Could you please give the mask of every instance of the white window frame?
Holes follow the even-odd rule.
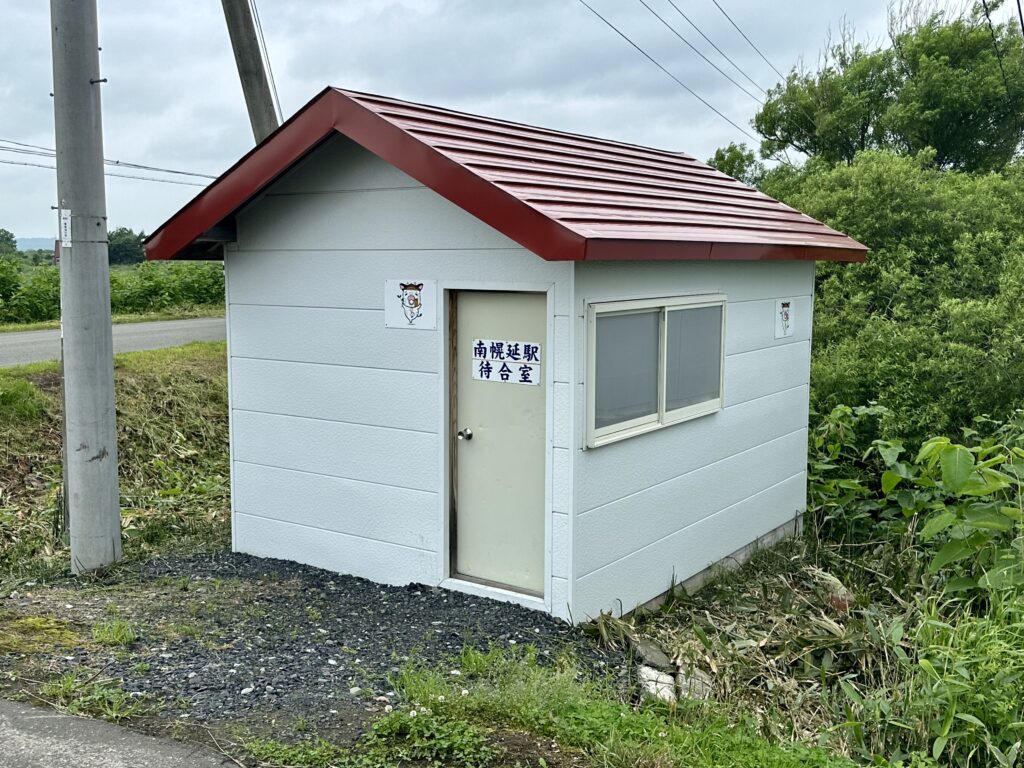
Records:
[[[704,294],[698,295],[615,301],[596,301],[587,303],[586,382],[587,416],[586,431],[586,448],[594,448],[720,411],[724,406],[725,341],[727,300],[725,294]],[[596,334],[598,317],[607,314],[626,314],[653,310],[660,310],[659,328],[658,385],[658,408],[656,413],[598,428],[596,424]],[[718,397],[672,410],[666,410],[667,382],[667,327],[668,313],[674,310],[696,309],[703,307],[720,307],[722,313],[719,369],[720,375]]]

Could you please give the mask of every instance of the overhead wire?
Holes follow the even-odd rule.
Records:
[[[259,44],[261,56],[268,75],[274,106],[279,123],[283,122],[283,116],[274,75],[259,13],[256,0],[249,0],[250,5],[255,23]]]
[[[718,0],[711,0],[718,9],[753,49],[775,72],[784,82],[787,76],[780,72],[765,55],[753,42],[718,2]]]
[[[712,40],[703,31],[677,4],[674,0],[666,0],[683,19],[716,51],[744,77],[756,88],[763,94],[767,95],[767,91],[730,57]]]
[[[640,46],[584,0],[577,0],[583,6],[648,60],[705,106],[743,134],[753,141],[758,141],[755,137],[719,110],[649,54]]]
[[[165,168],[111,159],[104,159],[105,165],[141,170],[214,180],[218,177],[212,175]],[[41,156],[55,157],[56,153],[54,149],[24,142],[0,138],[0,143],[15,145],[14,147],[7,147],[0,146],[0,151],[16,152],[16,147],[31,150],[37,150]]]
[[[162,183],[180,185],[203,187],[208,186],[201,183],[159,178],[125,174],[105,171],[103,175],[107,176]],[[34,167],[55,170],[57,166],[39,163],[0,159],[0,164],[19,166]]]
[[[749,91],[735,80],[711,60],[684,37],[646,2],[646,0],[637,0],[643,6],[681,41],[730,82],[752,99],[763,105],[763,100]]]

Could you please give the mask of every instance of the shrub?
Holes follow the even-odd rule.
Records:
[[[147,262],[130,269],[110,271],[111,310],[113,314],[138,314],[197,307],[222,305],[224,300],[223,266],[217,262],[187,262],[163,264]],[[17,264],[0,259],[0,322],[37,322],[60,319],[60,285],[59,268],[51,266],[34,267],[22,280]]]
[[[859,153],[852,164],[834,166],[812,159],[798,170],[782,167],[766,175],[764,191],[852,236],[871,248],[865,264],[820,263],[817,269],[811,404],[823,413],[842,403],[876,402],[888,409],[878,425],[881,436],[897,436],[910,443],[938,434],[954,434],[980,414],[1005,419],[1024,399],[1024,216],[1024,160],[1012,163],[999,173],[975,174],[937,170],[930,150],[911,156],[874,151]]]
[[[18,289],[4,305],[2,320],[10,322],[35,322],[58,319],[60,315],[60,280],[58,267],[42,266],[33,269],[23,281]]]

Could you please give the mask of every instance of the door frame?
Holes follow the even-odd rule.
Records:
[[[439,281],[438,295],[442,297],[441,305],[439,378],[441,383],[439,390],[441,421],[439,428],[441,488],[439,499],[440,558],[438,579],[440,587],[551,612],[552,532],[554,359],[552,354],[554,334],[554,283],[501,283],[490,281]],[[545,338],[542,365],[546,372],[544,384],[545,398],[544,543],[544,582],[543,597],[453,576],[454,520],[453,492],[455,426],[455,401],[451,396],[453,379],[454,310],[455,295],[461,291],[478,291],[541,294],[545,296]]]

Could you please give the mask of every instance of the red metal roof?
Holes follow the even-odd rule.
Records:
[[[546,260],[714,259],[719,260],[792,259],[864,260],[866,248],[850,238],[684,154],[565,133],[356,92],[327,88],[154,232],[145,244],[147,259],[220,258],[211,233],[229,223],[234,213],[333,133],[341,133]]]

